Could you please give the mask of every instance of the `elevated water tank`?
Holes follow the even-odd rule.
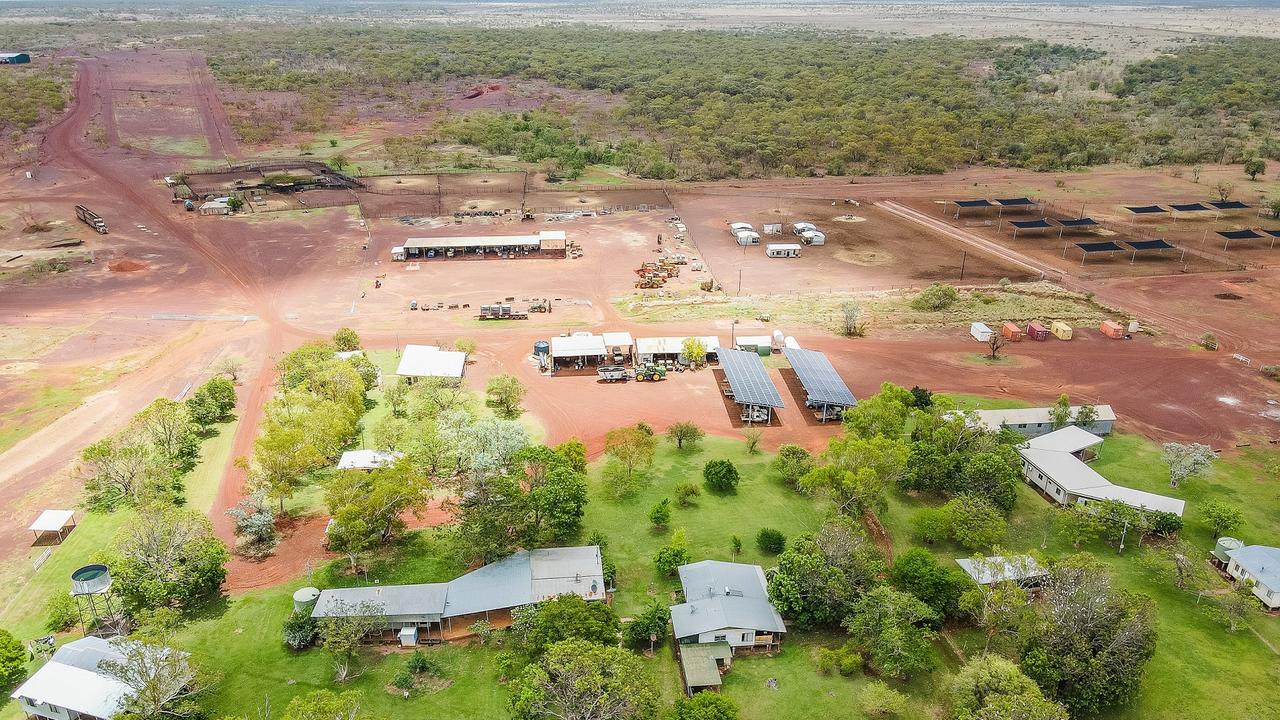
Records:
[[[295,611],[309,610],[314,605],[320,594],[320,590],[314,587],[302,587],[293,594],[293,607]]]
[[[549,341],[536,341],[534,344],[534,355],[545,357],[549,355]]]
[[[71,574],[72,588],[72,595],[89,595],[105,593],[111,588],[112,580],[108,567],[103,564],[91,564],[77,569]]]

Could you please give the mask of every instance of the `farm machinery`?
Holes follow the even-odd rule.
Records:
[[[639,278],[635,286],[642,289],[648,289],[661,287],[670,279],[679,276],[679,261],[664,258],[657,261],[644,261],[636,271]]]
[[[606,382],[628,381],[632,376],[625,367],[621,366],[603,366],[596,369],[600,379]]]
[[[514,312],[511,305],[507,304],[494,304],[490,305],[481,305],[478,320],[521,320],[528,319],[529,315],[528,312]]]
[[[666,368],[655,364],[647,364],[636,369],[634,377],[638,382],[645,381],[654,382],[665,379],[667,372]]]

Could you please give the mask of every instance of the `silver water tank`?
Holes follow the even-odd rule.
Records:
[[[295,611],[301,611],[312,607],[320,595],[320,590],[314,587],[302,587],[293,594],[293,607]]]
[[[534,344],[534,355],[544,357],[549,355],[549,341],[536,341]]]
[[[92,564],[77,569],[71,574],[72,590],[72,595],[87,595],[105,593],[111,588],[112,580],[109,570],[105,564]]]

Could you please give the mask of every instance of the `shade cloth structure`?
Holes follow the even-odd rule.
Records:
[[[1087,257],[1092,254],[1116,252],[1123,251],[1123,248],[1114,242],[1108,241],[1103,242],[1081,243],[1076,243],[1076,247],[1082,251],[1082,259],[1081,264],[1083,265]]]
[[[771,380],[758,354],[734,349],[720,349],[719,360],[728,382],[734,401],[741,405],[769,408],[782,408],[784,405],[781,397]]]
[[[1030,229],[1046,229],[1054,226],[1045,218],[1039,218],[1041,219],[1018,221],[1009,221],[1014,227],[1025,230]]]
[[[1224,238],[1224,251],[1228,249],[1230,241],[1244,241],[1271,238],[1270,247],[1274,248],[1275,238],[1280,238],[1280,230],[1263,230],[1259,231],[1252,229],[1243,229],[1245,230],[1225,231],[1217,231],[1217,234]]]
[[[75,527],[74,510],[63,510],[49,509],[43,511],[29,528],[35,535],[38,541],[43,533],[53,533],[57,535],[59,544]]]
[[[1018,198],[1012,198],[996,199],[995,203],[1001,206],[1008,207],[1023,207],[1035,205],[1035,202],[1031,199],[1027,197],[1020,197]]]
[[[1125,209],[1136,215],[1142,215],[1164,213],[1168,211],[1166,209],[1158,205],[1150,205],[1148,206],[1126,206]]]
[[[990,207],[993,205],[991,201],[984,199],[974,199],[970,200],[957,200],[951,201],[961,208],[975,208]]]
[[[1063,219],[1055,221],[1061,226],[1067,228],[1076,228],[1097,226],[1099,223],[1092,218],[1088,217],[1082,217],[1084,218],[1068,219]]]
[[[1161,252],[1167,250],[1177,250],[1177,246],[1173,245],[1162,239],[1151,239],[1153,240],[1133,241],[1127,241],[1125,243],[1132,252],[1131,259],[1131,263],[1136,261],[1137,254],[1140,252]],[[1181,259],[1185,257],[1185,248],[1180,258]]]
[[[1180,204],[1170,204],[1169,207],[1174,210],[1180,212],[1188,212],[1207,211],[1211,209],[1203,204],[1198,202],[1194,203]]]
[[[791,365],[804,388],[810,406],[826,408],[832,406],[847,408],[856,405],[857,401],[853,394],[824,353],[806,349],[786,347],[782,352]]]
[[[1249,205],[1239,201],[1216,201],[1208,203],[1209,205],[1219,210],[1228,210],[1245,209],[1249,208]]]

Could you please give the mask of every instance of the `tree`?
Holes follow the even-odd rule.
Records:
[[[856,406],[845,411],[842,417],[842,426],[850,434],[863,438],[878,436],[898,438],[904,433],[914,399],[907,389],[886,382],[882,384],[878,393],[861,401]]]
[[[79,470],[85,481],[86,505],[94,509],[110,511],[123,504],[138,506],[151,499],[171,493],[175,479],[173,470],[165,464],[151,448],[135,439],[118,437],[109,437],[88,446],[81,452]]]
[[[403,378],[397,376],[386,381],[383,385],[383,399],[387,404],[393,417],[402,417],[405,413],[410,386],[405,383]]]
[[[467,337],[460,337],[454,343],[454,350],[464,353],[464,363],[469,362],[470,358],[477,350],[477,343],[473,338]]]
[[[681,698],[677,700],[671,720],[738,720],[739,712],[737,705],[730,699],[722,694],[709,692],[701,692],[687,698]]]
[[[802,627],[829,625],[839,621],[849,613],[856,598],[876,583],[883,570],[883,559],[875,545],[868,540],[858,524],[850,518],[835,518],[825,523],[815,535],[802,535],[792,539],[778,557],[776,570],[769,576],[768,587],[771,601],[788,620]]]
[[[996,507],[983,497],[966,493],[955,497],[944,506],[952,539],[966,549],[975,550],[991,547],[1003,537],[1006,531],[1006,522]]]
[[[526,668],[511,685],[510,707],[515,720],[651,720],[657,716],[659,699],[648,672],[638,657],[620,648],[603,646],[580,640],[568,640],[551,646],[539,662]]]
[[[776,555],[780,553],[785,549],[786,543],[786,538],[782,532],[773,528],[765,528],[759,529],[756,539],[757,547],[763,552],[767,554]]]
[[[1075,504],[1058,511],[1055,521],[1061,534],[1077,549],[1082,545],[1097,539],[1105,527],[1103,523],[1093,509],[1079,504]]]
[[[967,576],[954,565],[944,568],[928,550],[916,547],[909,549],[894,559],[888,579],[895,588],[910,593],[926,603],[941,617],[947,617],[955,614],[961,594],[968,582]]]
[[[971,618],[983,630],[985,640],[984,651],[989,650],[993,640],[1000,635],[1011,635],[1023,625],[1028,613],[1029,595],[1017,582],[1010,580],[1000,580],[983,584],[974,585],[962,594],[959,600],[959,609]],[[1025,568],[1019,566],[1023,561],[1013,557],[1008,558],[976,556],[972,558],[975,571],[981,576],[999,578],[1007,575],[1020,576],[1025,574]],[[1010,573],[1009,565],[1015,566]]]
[[[328,690],[317,690],[306,694],[295,696],[286,707],[282,720],[373,720],[374,716],[362,709],[362,694],[356,690],[339,693]]]
[[[674,492],[676,496],[678,505],[683,508],[693,505],[693,499],[701,495],[701,491],[699,487],[692,483],[679,483],[674,488]]]
[[[170,717],[185,717],[195,708],[191,698],[206,688],[188,654],[170,647],[133,640],[116,639],[111,643],[121,656],[120,660],[106,659],[99,662],[100,669],[130,689],[123,703],[123,711],[147,720]]]
[[[668,439],[677,444],[677,449],[683,449],[687,443],[692,448],[699,441],[703,438],[705,434],[697,424],[691,421],[683,421],[674,423],[667,428],[667,435]]]
[[[841,303],[840,307],[841,313],[841,323],[840,330],[842,335],[846,337],[861,337],[864,333],[864,327],[860,320],[862,312],[860,305],[856,302],[852,300],[848,300]]]
[[[684,529],[680,528],[674,531],[668,544],[660,548],[654,559],[655,566],[660,575],[667,576],[675,574],[677,568],[692,561],[688,546],[687,537]]]
[[[1070,424],[1072,420],[1072,411],[1071,404],[1068,394],[1062,393],[1049,411],[1049,416],[1054,430],[1060,429]]]
[[[859,696],[859,705],[864,715],[873,718],[895,718],[904,714],[907,709],[908,699],[906,695],[890,687],[882,681],[877,680],[869,682]]]
[[[1253,592],[1254,581],[1248,580],[1237,583],[1228,593],[1214,598],[1214,603],[1210,607],[1210,613],[1219,620],[1228,632],[1234,633],[1247,622],[1248,618],[1257,612],[1259,605],[1257,599]]]
[[[912,407],[921,410],[928,410],[934,405],[933,392],[919,386],[913,386],[910,391],[912,398]]]
[[[938,621],[936,613],[915,596],[884,586],[879,586],[866,593],[854,604],[852,614],[841,623],[866,651],[872,665],[882,674],[902,679],[932,669],[935,663],[931,642],[937,634],[928,627]]]
[[[311,646],[317,636],[318,632],[316,619],[310,616],[310,610],[305,608],[301,610],[294,610],[282,625],[282,636],[285,646],[293,650],[301,650]]]
[[[671,502],[669,498],[664,498],[652,507],[649,513],[649,520],[655,528],[663,529],[669,524],[671,517]]]
[[[243,498],[237,505],[227,510],[226,514],[234,519],[234,531],[238,539],[239,550],[244,554],[251,556],[259,556],[268,551],[275,545],[277,535],[274,523],[275,515],[264,494],[259,492]]]
[[[1275,198],[1268,204],[1267,208],[1271,215],[1272,219],[1280,219],[1280,198]]]
[[[494,409],[499,416],[506,419],[518,418],[522,411],[520,405],[527,392],[527,390],[517,377],[510,374],[500,374],[490,378],[486,385],[486,404]]]
[[[599,645],[612,646],[617,644],[620,623],[612,608],[607,603],[587,601],[577,594],[570,593],[537,603],[522,611],[522,617],[512,627],[532,656],[538,656],[557,643],[572,639]]]
[[[333,344],[337,351],[342,352],[353,352],[361,349],[361,339],[356,331],[348,327],[343,327],[336,331],[332,340]]]
[[[950,705],[949,720],[997,720],[1002,717],[1011,720],[1067,720],[1067,713],[1061,706],[1045,699],[1040,688],[1012,662],[1002,657],[985,654],[969,660],[951,680],[948,690]],[[996,711],[1001,708],[1018,708],[1017,714],[1002,714]]]
[[[1214,190],[1220,201],[1224,202],[1228,201],[1233,193],[1235,188],[1234,184],[1226,180],[1220,180],[1214,185]]]
[[[958,300],[958,293],[955,287],[944,283],[934,282],[911,301],[911,307],[917,311],[934,312],[948,308]]]
[[[629,646],[635,648],[651,647],[656,643],[660,643],[665,640],[669,626],[670,616],[669,606],[654,600],[646,609],[634,617],[623,629],[624,642]]]
[[[202,431],[206,431],[213,425],[226,419],[236,406],[236,395],[233,383],[226,378],[215,377],[200,386],[186,401],[189,417]]]
[[[176,471],[184,472],[192,468],[199,451],[197,429],[186,404],[164,398],[157,398],[134,417],[131,426],[158,454],[168,464]]]
[[[681,348],[681,358],[691,365],[695,366],[705,362],[708,350],[706,346],[701,339],[694,337],[688,337],[683,340]]]
[[[739,472],[731,461],[724,459],[716,459],[706,463],[703,468],[703,475],[705,484],[710,491],[718,493],[735,493],[740,480]]]
[[[900,438],[881,435],[860,436],[852,432],[831,439],[822,457],[829,464],[814,469],[800,479],[799,487],[806,492],[824,492],[832,497],[840,512],[857,516],[869,509],[879,512],[884,510],[886,488],[899,480],[905,470],[910,450],[908,444]]]
[[[1097,406],[1090,404],[1078,406],[1072,419],[1072,423],[1078,427],[1087,430],[1093,427],[1098,422],[1098,415]]]
[[[1243,524],[1244,518],[1243,512],[1240,508],[1221,501],[1211,500],[1200,504],[1200,513],[1204,522],[1213,532],[1214,540],[1220,536],[1234,532]]]
[[[759,428],[749,427],[743,430],[743,435],[745,442],[748,455],[754,455],[760,452],[759,447],[763,434]]]
[[[225,577],[225,564],[229,558],[228,550],[213,533],[212,525],[203,514],[183,508],[156,505],[141,508],[137,517],[123,527],[102,559],[111,569],[116,582],[115,587],[129,609],[146,609],[166,606],[188,609],[198,601],[218,592]]]
[[[1008,338],[998,332],[991,332],[988,336],[986,341],[988,352],[988,357],[993,361],[998,360],[1001,352],[1009,342]]]
[[[1204,474],[1216,459],[1216,455],[1211,447],[1198,443],[1164,443],[1162,447],[1162,458],[1170,467],[1170,486],[1176,488],[1186,479]]]
[[[244,202],[240,197],[232,195],[227,200],[227,207],[233,212],[239,211],[244,206]]]
[[[430,484],[415,472],[408,461],[402,460],[389,467],[378,468],[368,473],[358,470],[347,470],[336,473],[325,484],[325,501],[333,521],[328,530],[329,549],[346,554],[354,570],[359,555],[396,538],[406,528],[404,514],[424,509],[429,498]]]
[[[606,433],[604,446],[606,454],[616,461],[622,476],[618,478],[621,488],[626,491],[617,493],[621,497],[633,491],[638,472],[645,470],[652,463],[656,448],[656,441],[651,434],[645,433],[637,425],[611,429]]]
[[[353,677],[364,638],[384,626],[385,620],[381,606],[367,601],[353,604],[339,600],[331,605],[329,615],[319,619],[317,630],[322,648],[329,654],[334,665],[335,681],[341,683]]]
[[[928,544],[932,544],[950,537],[950,515],[944,508],[931,508],[927,507],[919,510],[912,518],[912,525],[914,533],[920,540]]]
[[[786,483],[794,487],[798,486],[801,477],[813,469],[815,463],[812,454],[803,447],[793,444],[784,444],[779,447],[775,457],[771,464],[773,468]]]
[[[736,535],[732,535],[730,539],[731,551],[731,558],[736,561],[737,556],[741,554],[743,545],[740,537]]]
[[[26,664],[29,656],[25,647],[8,630],[0,629],[0,687],[10,688],[16,685],[26,677]]]
[[[244,359],[232,356],[228,356],[220,359],[213,364],[211,371],[216,375],[225,376],[234,383],[237,382],[244,366]]]
[[[575,472],[585,474],[587,470],[586,447],[582,441],[575,437],[567,440],[561,443],[554,448],[556,453],[564,457],[570,469]]]
[[[349,164],[347,157],[340,153],[334,155],[329,159],[328,164],[337,171],[342,172]]]
[[[1251,181],[1256,181],[1257,176],[1266,172],[1266,163],[1262,158],[1254,157],[1245,161],[1243,167],[1244,173],[1248,176]]]

